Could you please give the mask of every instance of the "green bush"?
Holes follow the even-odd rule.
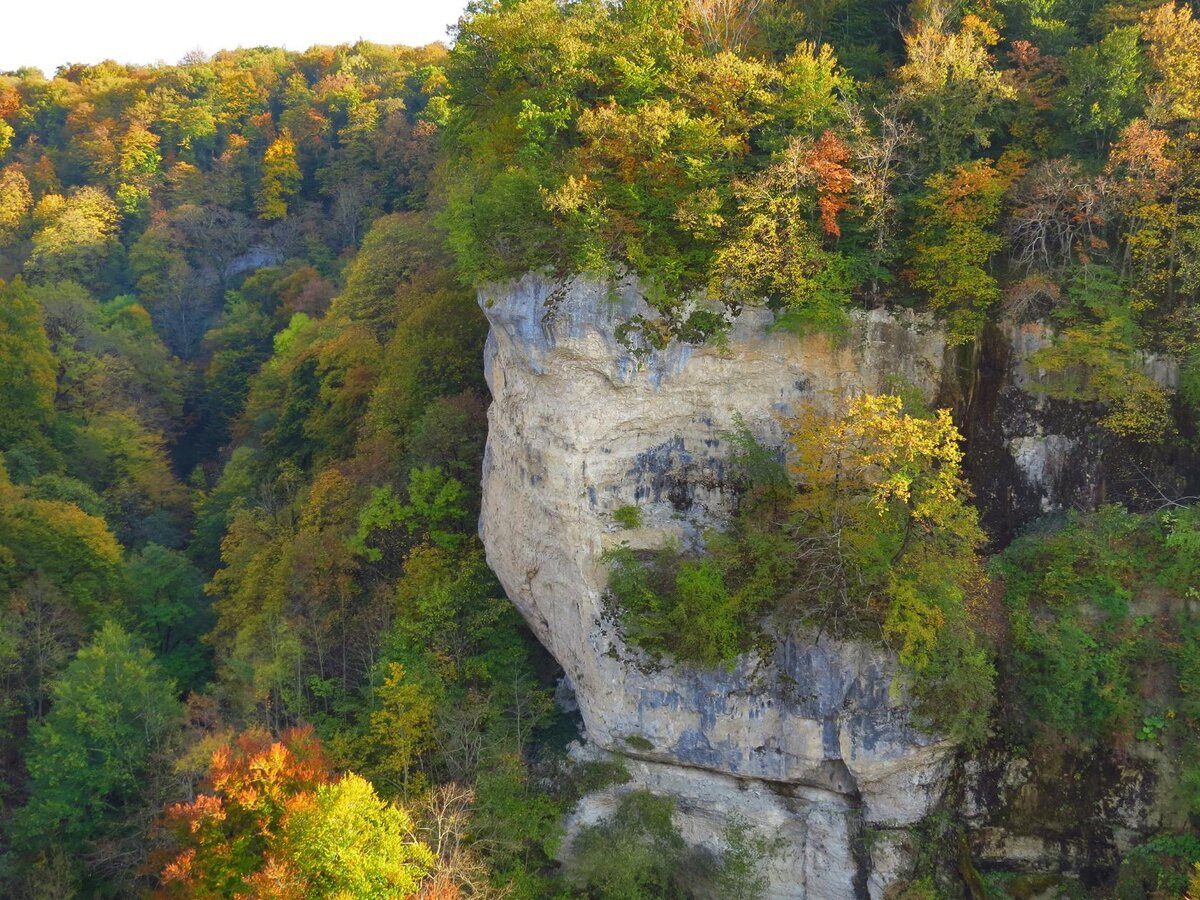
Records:
[[[604,900],[635,900],[679,896],[684,893],[679,877],[687,848],[673,820],[674,800],[644,791],[634,791],[623,798],[611,820],[582,829],[573,843],[575,877],[586,889],[589,895]]]
[[[633,505],[624,505],[613,511],[613,520],[623,529],[633,529],[640,528],[642,523],[642,517],[640,508]]]
[[[1164,566],[1165,536],[1152,518],[1129,514],[1119,507],[1107,507],[1089,516],[1070,514],[1055,531],[1034,531],[1019,538],[992,564],[993,571],[1005,580],[1005,602],[1014,645],[1007,664],[1012,669],[1026,723],[1045,724],[1078,745],[1090,746],[1122,734],[1131,735],[1139,719],[1138,677],[1152,659],[1161,657],[1164,649],[1154,636],[1150,620],[1130,614],[1130,603],[1138,586],[1152,583],[1180,561]]]
[[[1161,835],[1135,847],[1123,858],[1117,879],[1115,893],[1118,900],[1137,900],[1152,896],[1182,896],[1187,892],[1194,865],[1200,862],[1200,837],[1186,835]]]
[[[720,562],[710,557],[687,557],[671,547],[661,551],[651,560],[643,559],[626,545],[606,551],[602,559],[610,566],[609,589],[627,640],[653,655],[669,654],[681,660],[706,667],[731,664],[738,654],[748,648],[757,631],[752,610],[742,604],[744,598],[729,590]]]

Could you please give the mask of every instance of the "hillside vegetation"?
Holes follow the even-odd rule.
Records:
[[[620,324],[621,339],[637,357],[675,341],[719,344],[744,306],[769,306],[779,327],[842,334],[853,308],[916,307],[940,319],[965,360],[995,321],[1046,321],[1057,337],[1035,357],[1054,399],[1075,402],[1123,451],[1193,459],[1200,391],[1200,21],[1189,4],[1068,0],[830,0],[479,0],[458,23],[452,46],[236,50],[151,68],[104,63],[0,73],[0,895],[24,897],[680,897],[704,880],[723,896],[757,896],[760,845],[734,829],[725,859],[695,858],[674,827],[670,800],[631,792],[613,819],[580,833],[573,881],[555,863],[564,811],[584,792],[625,777],[619,766],[569,764],[562,752],[576,725],[551,702],[557,673],[488,570],[476,532],[488,396],[481,365],[487,328],[473,287],[531,272],[641,275],[653,313]],[[794,626],[880,642],[898,652],[923,724],[975,745],[1116,755],[1142,741],[1176,761],[1185,818],[1200,818],[1200,516],[1188,498],[1145,489],[1137,505],[1071,513],[1037,523],[1008,548],[989,546],[962,469],[961,422],[906,395],[858,398],[829,416],[809,410],[790,421],[784,462],[740,435],[738,513],[704,555],[611,553],[617,620],[630,642],[657,656],[717,667]],[[1103,889],[1182,896],[1200,845],[1187,833],[1165,835],[1133,854]],[[933,854],[908,896],[967,895],[967,878]],[[1179,379],[1151,378],[1149,357],[1175,360]]]

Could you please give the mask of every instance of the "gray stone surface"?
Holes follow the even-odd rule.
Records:
[[[586,728],[586,754],[619,753],[629,764],[631,782],[586,797],[567,824],[573,829],[610,814],[624,792],[642,787],[677,799],[679,826],[688,840],[719,855],[730,814],[777,834],[783,847],[767,864],[771,897],[883,897],[911,874],[914,825],[944,796],[954,748],[913,727],[893,658],[878,647],[801,635],[780,640],[770,658],[742,657],[730,671],[655,664],[624,644],[605,610],[603,550],[621,542],[646,550],[670,541],[698,547],[706,530],[724,526],[734,501],[726,485],[730,433],[740,421],[768,446],[782,443],[785,419],[806,402],[828,409],[854,393],[888,391],[905,382],[940,403],[954,402],[968,434],[967,468],[993,535],[1004,540],[1036,515],[1115,500],[1112,474],[1129,455],[1096,426],[1096,406],[1047,398],[1045,374],[1027,360],[1053,338],[1044,324],[1001,322],[987,330],[967,373],[932,322],[909,313],[857,312],[844,340],[771,331],[768,311],[744,310],[724,347],[673,344],[638,361],[616,338],[617,325],[637,314],[653,317],[636,280],[554,282],[528,275],[518,282],[482,289],[479,300],[492,326],[484,361],[492,392],[480,528],[489,562],[533,630],[566,671],[561,703],[577,705]],[[1079,780],[1067,803],[1062,773],[1039,776],[1026,761],[988,752],[969,762],[955,783],[979,864],[1081,873],[1111,866],[1123,851],[1158,827],[1170,827],[1172,781],[1159,776],[1171,766],[1147,751],[1125,765],[1072,763],[1065,771],[1094,771],[1105,790]],[[1146,357],[1145,371],[1168,387],[1179,378],[1172,360]],[[640,509],[640,528],[622,529],[613,513],[630,504]]]
[[[890,654],[863,644],[799,637],[783,641],[770,659],[746,656],[730,672],[677,665],[659,669],[622,641],[605,613],[603,549],[621,541],[649,548],[668,540],[697,544],[705,530],[725,523],[732,499],[724,485],[729,433],[740,419],[767,444],[782,441],[782,419],[806,402],[826,407],[856,392],[885,390],[900,377],[932,397],[940,378],[944,347],[941,334],[913,315],[900,319],[880,311],[858,314],[845,341],[768,332],[769,313],[753,310],[741,315],[725,348],[674,345],[637,363],[613,336],[617,324],[635,313],[650,314],[633,279],[612,285],[581,279],[561,287],[531,275],[517,283],[480,291],[481,304],[492,325],[485,364],[492,393],[480,529],[489,562],[538,637],[558,659],[570,681],[592,745],[639,759],[635,781],[679,797],[685,828],[712,836],[726,813],[758,810],[748,799],[770,796],[786,823],[790,850],[771,868],[773,896],[852,897],[866,891],[871,857],[850,845],[861,824],[895,826],[919,821],[941,795],[949,746],[913,728]],[[612,513],[626,504],[640,508],[643,526],[631,532],[618,527]],[[777,792],[800,791],[783,804]]]

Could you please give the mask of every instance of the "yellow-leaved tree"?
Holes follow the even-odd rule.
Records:
[[[876,635],[897,652],[920,712],[942,729],[967,741],[981,737],[991,699],[993,671],[971,628],[971,601],[984,585],[978,555],[985,538],[962,471],[961,436],[945,408],[929,416],[909,413],[898,395],[863,395],[850,400],[840,412],[826,413],[810,406],[789,422],[792,479],[797,485],[790,523],[796,547],[796,588],[788,597],[797,614],[838,635]]]
[[[260,218],[267,221],[286,218],[289,211],[289,204],[299,192],[302,182],[302,174],[298,164],[295,144],[290,134],[285,130],[273,141],[264,154],[258,204]]]

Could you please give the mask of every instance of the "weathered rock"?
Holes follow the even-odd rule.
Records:
[[[1130,444],[1097,424],[1106,412],[1101,404],[1060,398],[1065,382],[1063,375],[1051,376],[1031,363],[1031,356],[1054,342],[1054,331],[1046,323],[1001,321],[986,327],[969,371],[961,379],[969,383],[967,400],[957,412],[967,439],[966,472],[973,486],[985,526],[1000,547],[1007,543],[1026,523],[1042,515],[1072,509],[1092,509],[1105,502],[1138,504],[1141,497],[1156,496],[1158,489],[1171,496],[1195,495],[1199,470],[1192,455],[1170,442],[1158,447]],[[1144,373],[1167,389],[1175,389],[1179,379],[1179,365],[1171,358],[1146,354],[1140,358]]]
[[[671,540],[698,547],[706,530],[724,526],[734,502],[728,485],[729,433],[741,423],[768,446],[782,443],[782,420],[805,402],[828,408],[854,393],[912,387],[955,408],[967,434],[967,469],[986,523],[1001,542],[1045,511],[1090,507],[1135,491],[1149,469],[1176,490],[1196,480],[1200,466],[1129,449],[1097,426],[1097,406],[1051,398],[1029,357],[1053,338],[1037,323],[991,325],[971,358],[946,350],[943,334],[928,320],[910,313],[858,312],[843,340],[770,331],[770,313],[746,309],[723,347],[674,344],[638,360],[617,340],[617,326],[634,315],[653,316],[634,278],[610,284],[581,278],[560,284],[531,276],[479,292],[491,329],[484,363],[492,391],[480,529],[490,564],[533,630],[562,666],[585,725],[590,752],[616,752],[628,760],[632,782],[585,798],[570,823],[576,827],[612,811],[623,792],[641,787],[676,797],[684,837],[719,854],[728,815],[738,815],[782,837],[784,848],[767,863],[771,897],[880,897],[911,874],[914,847],[911,829],[946,792],[952,748],[914,727],[890,654],[865,644],[794,636],[778,642],[770,658],[743,657],[730,671],[656,664],[623,643],[605,607],[604,549],[622,541],[645,550]],[[1169,788],[1152,761],[1078,780],[1070,803],[1054,803],[1057,780],[1031,776],[1020,760],[984,755],[954,780],[979,864],[1079,873],[1107,871],[1127,846],[1167,823],[1161,814]],[[1146,372],[1169,387],[1178,374],[1170,360],[1146,358]],[[639,508],[640,527],[623,529],[613,514],[626,505]]]
[[[644,789],[676,799],[675,822],[687,844],[709,851],[717,859],[725,851],[728,826],[746,828],[749,837],[763,839],[769,845],[760,862],[760,870],[770,884],[770,897],[800,897],[836,900],[865,893],[869,863],[862,834],[862,823],[852,799],[841,793],[800,786],[775,784],[755,779],[741,779],[711,771],[626,757],[624,762],[631,779],[628,783],[600,790],[586,797],[566,820],[568,834],[611,817],[622,797],[632,789]],[[565,861],[570,862],[569,844]],[[595,750],[583,755],[596,756]]]
[[[1189,809],[1183,798],[1177,756],[1152,740],[1139,740],[1118,751],[1108,746],[1075,751],[1062,746],[1034,744],[1034,755],[997,740],[965,761],[960,772],[958,813],[967,827],[974,859],[979,868],[1070,875],[1093,887],[1105,883],[1128,850],[1161,832],[1183,831],[1188,827]],[[1166,599],[1142,597],[1136,603],[1141,609],[1161,611]]]
[[[779,809],[793,809],[787,832],[797,849],[772,868],[774,896],[850,897],[864,893],[872,862],[848,843],[861,824],[901,825],[919,820],[940,796],[949,747],[916,729],[895,683],[896,662],[882,649],[824,638],[783,640],[770,659],[742,658],[730,672],[675,665],[660,670],[623,643],[606,614],[604,548],[625,539],[637,546],[656,546],[668,539],[695,544],[706,529],[724,524],[732,505],[725,474],[729,434],[740,420],[765,443],[781,442],[781,419],[806,402],[827,406],[855,392],[886,390],[903,380],[932,397],[939,382],[944,349],[942,334],[914,315],[896,317],[881,311],[858,314],[845,341],[768,332],[769,313],[749,310],[740,317],[725,348],[672,345],[638,363],[614,337],[616,324],[636,313],[650,314],[633,279],[613,285],[580,279],[561,287],[529,275],[518,283],[481,291],[481,302],[492,325],[485,365],[493,393],[480,528],[490,564],[540,640],[556,656],[573,685],[589,742],[646,761],[634,781],[669,786],[684,808],[702,808],[721,784],[719,812],[739,811],[747,792],[730,784],[757,781],[756,798],[779,790],[800,791]],[[640,508],[641,528],[621,530],[612,514],[626,504]]]

